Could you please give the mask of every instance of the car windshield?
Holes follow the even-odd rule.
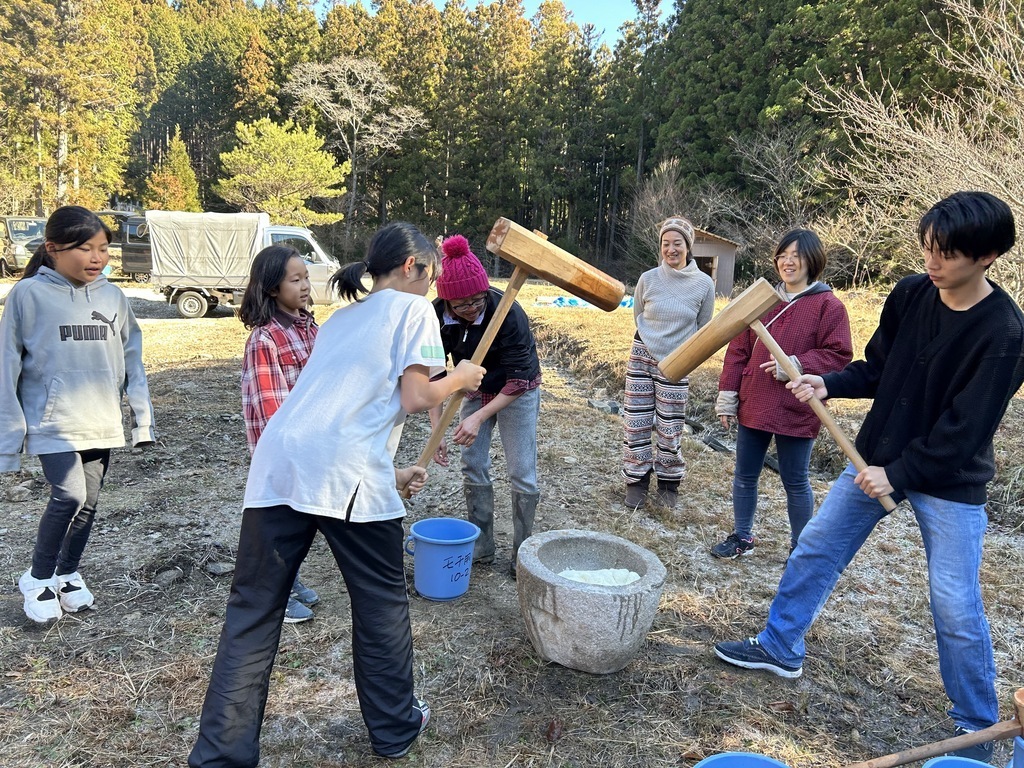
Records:
[[[36,238],[40,238],[44,235],[45,220],[41,219],[25,218],[8,219],[8,226],[12,240],[21,241],[26,241]]]

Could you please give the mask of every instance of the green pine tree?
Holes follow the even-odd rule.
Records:
[[[153,171],[147,180],[146,191],[143,200],[146,208],[158,210],[189,211],[202,211],[199,195],[199,185],[187,153],[186,147],[180,136],[180,129],[176,126],[174,135],[171,140],[166,158]]]

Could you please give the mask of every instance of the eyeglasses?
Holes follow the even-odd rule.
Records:
[[[458,312],[465,311],[471,309],[483,307],[486,302],[486,294],[474,300],[468,301],[463,303],[450,305],[452,310]]]

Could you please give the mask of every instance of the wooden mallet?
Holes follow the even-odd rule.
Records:
[[[717,316],[661,361],[659,368],[666,377],[676,382],[682,379],[748,327],[752,329],[775,359],[777,365],[793,380],[800,375],[790,359],[759,319],[764,313],[785,300],[765,279],[761,278],[729,303]],[[853,444],[833,418],[825,405],[813,395],[808,404],[859,472],[868,466]],[[886,494],[877,499],[887,511],[893,511],[897,504]]]
[[[618,307],[626,290],[622,283],[546,240],[545,236],[530,231],[503,216],[497,220],[486,242],[486,249],[515,265],[515,269],[471,359],[474,364],[481,365],[523,284],[531,275],[542,278],[606,311],[612,311]],[[425,469],[439,447],[448,426],[458,412],[464,395],[459,391],[451,396],[416,464]]]
[[[849,765],[844,768],[891,768],[913,762],[921,761],[957,750],[988,742],[1013,738],[1024,735],[1022,728],[1024,721],[1024,687],[1016,691],[1014,695],[1015,718],[981,730],[885,756]]]

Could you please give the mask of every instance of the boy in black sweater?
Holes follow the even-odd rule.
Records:
[[[928,564],[931,609],[936,632],[941,673],[957,734],[986,728],[998,720],[993,650],[978,583],[986,521],[986,485],[994,474],[992,437],[1012,397],[1024,381],[1024,316],[1011,297],[984,276],[988,267],[1015,243],[1013,214],[1004,202],[985,192],[959,192],[937,203],[923,216],[918,229],[926,273],[901,279],[887,299],[876,330],[864,351],[866,357],[829,376],[802,375],[787,385],[802,402],[812,397],[875,398],[855,442],[868,467],[860,472],[848,465],[800,537],[770,608],[766,628],[755,638],[717,644],[715,654],[730,664],[793,678],[800,676],[805,652],[804,638],[844,570],[878,522],[887,514],[876,498],[886,495],[909,501],[921,531]],[[957,753],[989,762],[992,742]]]

